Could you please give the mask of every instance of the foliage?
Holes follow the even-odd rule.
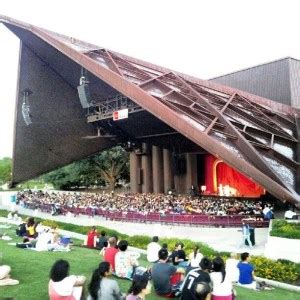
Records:
[[[286,220],[273,220],[272,223],[272,229],[270,233],[271,236],[293,239],[300,239],[300,223],[287,222]]]
[[[11,175],[12,159],[8,157],[3,157],[5,158],[0,159],[0,184],[4,184],[9,182],[10,180],[11,182]]]
[[[129,161],[129,157],[127,153],[122,147],[118,146],[109,150],[101,152],[101,155],[95,156],[94,161],[99,169],[101,176],[109,185],[112,190],[114,191],[117,180],[128,177]]]
[[[21,284],[14,286],[5,286],[1,287],[0,298],[9,298],[26,300],[39,299],[48,299],[48,291],[49,271],[54,262],[59,259],[64,259],[69,261],[70,265],[70,274],[83,275],[87,277],[87,283],[89,283],[93,270],[96,268],[101,260],[101,256],[99,256],[99,251],[78,247],[81,242],[75,241],[72,251],[68,252],[42,252],[30,251],[10,246],[6,241],[0,240],[0,247],[3,254],[2,260],[4,264],[11,266],[11,277],[19,280]],[[270,291],[262,291],[258,293],[249,289],[235,287],[239,300],[254,300],[261,299],[268,300],[279,299],[290,300],[297,299],[298,294],[287,290],[277,289]],[[126,293],[131,283],[131,281],[113,278],[117,280],[122,292]],[[14,239],[10,242],[16,242],[20,240],[14,233],[14,227],[8,229],[8,234]],[[164,299],[154,294],[152,286],[152,293],[147,296],[147,300],[155,300]],[[149,266],[143,254],[139,260],[141,266]]]
[[[58,223],[52,220],[44,220],[40,223],[43,225],[51,228],[59,228],[58,224],[56,224]]]
[[[300,279],[300,264],[297,264],[290,261],[281,259],[277,261],[271,260],[261,256],[257,257],[252,256],[252,262],[255,266],[255,272],[256,276],[283,282],[293,282]],[[139,235],[131,236],[120,233],[117,231],[101,226],[96,226],[98,232],[105,231],[108,236],[117,236],[119,240],[124,239],[128,241],[130,246],[136,247],[145,250],[152,237]],[[225,252],[217,252],[204,243],[196,242],[186,239],[179,240],[184,243],[184,250],[188,253],[192,252],[194,245],[198,245],[201,253],[205,256],[212,258],[216,256],[220,256],[225,260],[229,257],[229,253]],[[83,226],[67,223],[41,219],[39,218],[35,218],[48,226],[55,225],[60,229],[78,233],[85,234],[90,230],[90,226]],[[178,239],[174,238],[160,238],[160,244],[167,243],[169,251],[173,249]],[[0,210],[0,216],[7,217],[7,211]]]
[[[48,183],[52,183],[56,189],[63,189],[65,190],[73,188],[96,186],[100,186],[108,182],[111,189],[115,188],[116,181],[120,179],[127,180],[129,179],[129,157],[127,152],[122,148],[118,146],[81,160],[59,169],[51,172],[43,176],[44,181]]]
[[[298,279],[300,275],[298,272],[296,264],[288,261],[284,261],[280,260],[276,261],[263,257],[252,257],[251,261],[255,267],[255,272],[256,276],[277,281],[284,282],[293,282]]]

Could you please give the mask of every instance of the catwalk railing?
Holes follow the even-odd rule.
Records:
[[[44,212],[59,214],[66,214],[69,212],[76,216],[81,214],[91,216],[89,217],[100,216],[104,217],[108,220],[112,220],[126,222],[139,222],[152,223],[175,224],[196,225],[230,227],[240,227],[244,220],[253,227],[268,227],[269,221],[263,219],[262,215],[227,215],[223,216],[217,215],[195,214],[172,214],[150,213],[145,214],[134,212],[121,212],[117,211],[113,212],[91,207],[85,208],[68,207],[54,208],[54,206],[49,204],[44,204],[37,207],[29,207],[27,204],[27,208],[37,209],[37,208]]]

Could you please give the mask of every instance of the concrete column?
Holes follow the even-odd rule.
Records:
[[[296,118],[296,123],[297,133],[298,141],[296,145],[296,160],[299,164],[300,162],[300,118]],[[298,165],[296,170],[295,187],[297,193],[300,194],[300,166]]]
[[[182,174],[184,175],[175,175],[174,178],[175,189],[176,193],[181,194],[185,194],[186,192],[186,174]]]
[[[170,150],[166,149],[163,149],[163,164],[164,182],[164,193],[167,193],[169,189],[174,189],[174,176],[172,171],[171,160],[171,154]]]
[[[140,193],[141,191],[141,184],[140,180],[142,180],[143,179],[139,177],[143,174],[139,173],[141,172],[141,160],[140,156],[137,156],[133,151],[131,152],[130,153],[130,180],[131,192],[134,193]]]
[[[163,193],[164,191],[164,185],[163,178],[164,180],[163,173],[163,166],[162,153],[161,148],[160,148],[156,146],[152,146],[152,160],[153,180],[153,192],[156,193]]]
[[[186,189],[187,193],[189,193],[192,185],[194,185],[195,188],[198,188],[197,177],[197,155],[195,154],[187,153],[186,156],[186,163],[187,167],[186,178]]]
[[[146,151],[146,155],[142,155],[141,161],[143,173],[143,177],[142,192],[145,193],[152,193],[153,191],[153,185],[152,178],[153,180],[152,173],[152,159],[151,152],[148,145],[147,144],[143,144],[143,149],[147,150]]]

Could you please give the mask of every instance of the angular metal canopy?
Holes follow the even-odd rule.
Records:
[[[81,67],[87,70],[91,74],[91,83],[94,87],[93,97],[104,99],[120,94],[131,100],[143,109],[133,123],[127,121],[119,125],[119,131],[125,130],[133,138],[146,130],[145,141],[151,134],[179,134],[177,143],[184,143],[189,146],[205,150],[221,159],[262,186],[273,195],[285,202],[300,204],[299,187],[300,178],[299,121],[299,110],[282,104],[235,89],[199,79],[148,63],[87,43],[5,17],[0,17],[0,21],[18,36],[21,41],[20,63],[13,162],[13,183],[15,184],[110,147],[116,143],[118,139],[86,140],[81,136],[91,136],[94,129],[92,123],[86,124],[85,111],[81,108],[76,89]],[[32,125],[26,126],[21,116],[22,94],[27,89],[33,91],[32,106],[36,113],[36,118]],[[166,140],[166,147],[170,147],[177,137]],[[113,126],[108,122],[105,127]]]

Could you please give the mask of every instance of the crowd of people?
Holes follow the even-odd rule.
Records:
[[[250,256],[247,252],[240,254],[240,260],[237,259],[237,254],[233,253],[225,262],[219,255],[212,260],[201,253],[199,246],[195,245],[193,251],[187,255],[181,242],[176,243],[172,251],[168,251],[168,245],[164,244],[160,245],[158,236],[154,236],[151,243],[147,245],[147,259],[150,265],[146,268],[141,267],[139,261],[140,253],[129,249],[127,240],[118,240],[117,236],[106,237],[106,241],[103,246],[100,253],[104,259],[94,271],[87,285],[88,289],[87,300],[140,300],[147,299],[147,295],[151,293],[152,286],[155,293],[164,298],[179,298],[183,300],[197,299],[208,300],[233,300],[236,295],[234,284],[255,290],[259,290],[259,286],[254,279],[254,268],[250,261]],[[82,287],[88,280],[81,276],[68,275],[69,263],[63,260],[59,260],[54,264],[50,273],[49,292],[50,300],[68,296],[75,297],[69,299],[79,299],[82,292]],[[122,293],[116,278],[122,278],[132,281],[128,293]],[[88,234],[95,232],[95,227]]]
[[[48,289],[50,300],[70,300],[83,299],[83,287],[87,285],[87,300],[122,300],[139,300],[146,299],[151,290],[152,285],[155,293],[161,297],[170,298],[179,298],[183,300],[198,299],[230,300],[235,298],[234,283],[257,291],[257,284],[254,280],[254,269],[250,262],[249,253],[242,253],[239,261],[236,254],[232,253],[230,258],[225,261],[220,257],[216,257],[212,260],[201,253],[201,249],[196,245],[191,253],[186,253],[182,242],[177,242],[172,249],[168,249],[168,244],[160,244],[159,237],[155,235],[147,246],[146,256],[149,266],[143,268],[140,264],[140,253],[129,248],[129,243],[125,240],[119,240],[117,236],[107,236],[106,231],[101,231],[99,235],[96,227],[92,227],[88,233],[83,245],[86,247],[99,249],[103,260],[93,272],[89,281],[83,276],[69,275],[70,264],[65,260],[57,260],[51,268]],[[19,244],[40,248],[40,250],[53,250],[54,236],[59,244],[64,237],[59,237],[56,228],[48,228],[35,221],[31,216],[25,223],[21,222],[15,233],[24,240]],[[9,278],[10,266],[0,266],[0,285],[14,285],[19,283],[18,280]],[[117,277],[131,281],[131,285],[127,293],[122,293],[118,284]],[[38,246],[40,242],[43,246]]]
[[[195,214],[218,215],[252,215],[263,216],[263,209],[267,206],[260,201],[241,200],[234,198],[219,198],[208,196],[194,197],[183,195],[145,194],[135,194],[123,193],[114,195],[113,193],[80,193],[52,192],[34,191],[29,190],[17,193],[17,203],[24,207],[34,209],[38,209],[45,205],[51,206],[53,213],[65,213],[74,208],[84,208],[99,209],[105,212],[121,212],[125,213],[132,212],[137,212],[143,214],[155,213],[166,214]]]
[[[70,243],[71,241],[69,237],[65,236],[60,237],[58,231],[57,227],[54,225],[50,227],[42,225],[39,221],[35,221],[34,217],[29,217],[24,221],[20,220],[18,227],[16,231],[17,236],[21,237],[23,239],[15,245],[19,248],[24,248],[33,250],[38,251],[70,251]],[[10,212],[8,215],[8,219],[10,219]]]

